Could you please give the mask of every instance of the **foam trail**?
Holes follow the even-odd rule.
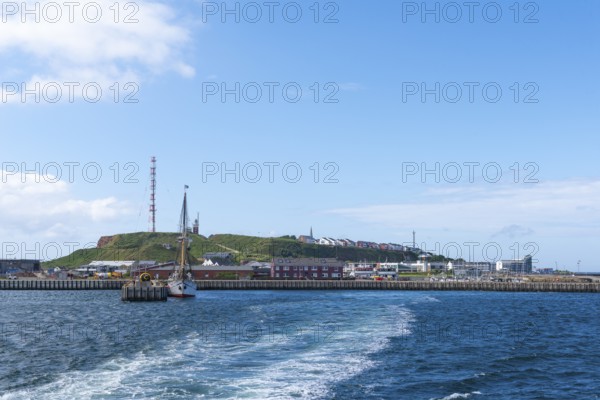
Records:
[[[385,306],[385,312],[366,321],[362,320],[355,325],[336,334],[334,342],[322,343],[306,352],[300,353],[296,357],[278,362],[252,376],[237,381],[240,390],[238,394],[239,398],[284,399],[294,398],[309,399],[331,397],[330,388],[338,382],[351,378],[375,366],[376,362],[372,359],[372,355],[387,348],[392,338],[411,333],[409,327],[414,318],[413,314],[402,306]]]

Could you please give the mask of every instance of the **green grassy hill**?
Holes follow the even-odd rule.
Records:
[[[267,238],[226,234],[218,234],[207,237],[191,234],[190,254],[193,262],[199,261],[204,253],[211,252],[226,252],[233,253],[235,262],[240,263],[250,260],[269,261],[274,257],[280,256],[287,257],[313,257],[318,258],[335,257],[344,261],[402,261],[406,258],[412,260],[416,259],[415,255],[411,253],[354,248],[332,247],[304,244],[291,237]],[[85,249],[78,250],[67,256],[43,263],[43,267],[47,268],[59,266],[72,268],[87,264],[94,260],[118,261],[123,260],[154,260],[160,262],[172,261],[176,259],[179,233],[157,233],[140,232],[127,234],[119,234],[103,238],[101,248]]]
[[[42,264],[44,268],[57,267],[76,267],[87,264],[95,260],[117,261],[124,260],[155,260],[159,262],[166,262],[176,260],[179,233],[159,233],[139,232],[135,233],[113,235],[103,244],[101,248],[81,249],[75,251],[69,255]],[[217,246],[212,246],[205,237],[197,235],[191,235],[192,240],[190,254],[194,263],[205,251],[223,251]]]

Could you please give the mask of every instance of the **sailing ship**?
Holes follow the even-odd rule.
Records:
[[[190,267],[188,250],[190,241],[188,233],[187,189],[190,188],[186,185],[184,188],[184,196],[180,220],[180,225],[181,235],[179,238],[180,247],[178,256],[179,262],[170,276],[167,282],[169,296],[182,298],[191,297],[195,297],[197,289],[197,285],[192,279],[192,272]]]

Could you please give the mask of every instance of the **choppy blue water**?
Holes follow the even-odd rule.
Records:
[[[173,399],[461,399],[600,399],[600,295],[584,294],[457,292],[224,291],[200,292],[195,300],[170,299],[167,303],[122,303],[117,291],[0,292],[0,399],[91,399],[150,398]]]

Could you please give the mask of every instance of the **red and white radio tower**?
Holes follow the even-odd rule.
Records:
[[[155,223],[156,207],[155,203],[156,181],[156,157],[153,156],[151,159],[150,176],[150,200],[149,213],[150,211],[149,222],[151,223],[150,232],[155,232]]]

